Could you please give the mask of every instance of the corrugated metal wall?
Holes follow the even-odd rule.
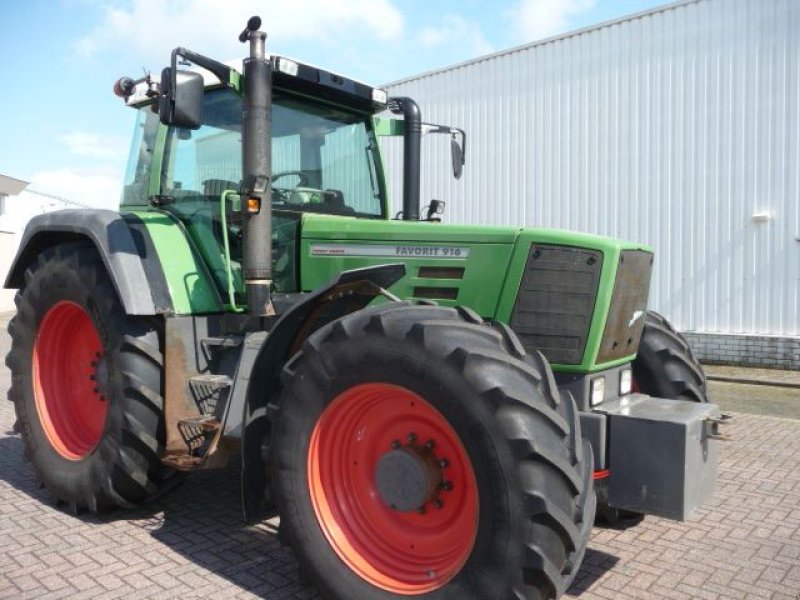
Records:
[[[467,168],[460,182],[449,176],[449,145],[442,135],[423,140],[422,197],[447,200],[447,222],[537,226],[573,229],[650,243],[657,253],[650,306],[668,315],[683,330],[800,336],[800,2],[796,0],[703,0],[678,4],[392,84],[389,94],[413,96],[420,103],[424,120],[463,127],[468,133]],[[381,142],[388,161],[392,198],[399,211],[402,158],[398,141]]]

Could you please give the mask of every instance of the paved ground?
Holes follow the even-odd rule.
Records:
[[[294,557],[277,542],[275,522],[245,528],[239,520],[238,483],[235,472],[196,475],[149,510],[117,513],[109,517],[73,516],[50,506],[23,461],[21,440],[10,432],[14,417],[10,403],[0,401],[0,598],[265,598],[269,599],[316,598],[315,592],[298,580]],[[797,600],[800,596],[800,446],[800,420],[739,414],[730,429],[736,440],[724,445],[718,495],[689,522],[677,523],[649,517],[635,527],[624,530],[595,528],[582,569],[569,595],[583,599],[650,598],[709,598]],[[739,403],[771,388],[714,384],[712,393]],[[0,367],[0,399],[5,397],[10,375]],[[7,352],[8,338],[4,330],[0,334],[0,356]]]
[[[759,385],[750,385],[713,381],[709,381],[708,386],[711,397],[722,409],[729,412],[746,413],[757,415],[800,419],[800,388],[790,388]]]
[[[734,380],[741,379],[747,379],[763,383],[776,383],[783,386],[800,388],[800,371],[787,369],[744,367],[724,365],[704,365],[706,376],[723,380],[728,379]]]

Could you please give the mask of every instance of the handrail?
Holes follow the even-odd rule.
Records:
[[[229,195],[238,195],[238,190],[224,190],[221,195],[220,199],[221,215],[221,222],[223,234],[223,240],[229,302],[229,308],[235,312],[244,312],[245,308],[237,306],[235,299],[235,292],[233,282],[233,275],[231,265],[229,241],[228,232],[227,219],[226,202]]]

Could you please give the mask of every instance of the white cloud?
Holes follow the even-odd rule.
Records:
[[[58,136],[58,140],[67,146],[68,150],[72,155],[94,159],[120,162],[126,159],[128,148],[128,141],[122,137],[103,135],[95,133],[80,131],[76,131]]]
[[[429,25],[421,29],[418,35],[418,41],[423,47],[430,48],[441,47],[445,45],[457,47],[466,45],[469,49],[470,55],[473,57],[491,53],[494,49],[484,35],[479,24],[469,21],[458,15],[445,15],[439,25]]]
[[[522,42],[528,42],[552,36],[567,31],[572,28],[571,21],[574,17],[589,10],[596,4],[596,0],[520,0],[513,11],[509,15],[518,39]]]
[[[94,207],[116,209],[119,203],[121,188],[122,174],[115,168],[94,167],[79,169],[64,168],[53,170],[45,170],[37,172],[33,175],[29,189],[50,194],[82,204]]]
[[[251,15],[260,14],[263,19],[262,30],[269,34],[268,41],[301,40],[329,43],[355,36],[376,38],[383,41],[398,40],[402,34],[404,25],[403,14],[388,0],[272,0],[267,3],[262,0],[196,0],[189,2],[170,0],[133,0],[129,8],[107,7],[101,23],[74,44],[74,48],[80,56],[91,57],[102,51],[121,50],[146,60],[163,60],[172,48],[181,45],[205,54],[229,56],[243,55],[243,45],[238,42],[238,35]]]

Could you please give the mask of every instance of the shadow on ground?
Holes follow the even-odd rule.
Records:
[[[287,595],[279,592],[288,592],[288,597],[319,598],[309,585],[300,581],[296,561],[291,551],[280,544],[274,523],[270,521],[251,526],[244,523],[240,507],[238,472],[235,468],[217,472],[201,472],[185,478],[184,482],[168,494],[151,502],[146,508],[96,515],[81,513],[75,517],[86,524],[98,525],[124,522],[135,529],[144,530],[155,539],[200,567],[228,580],[243,590],[267,598]],[[29,464],[23,460],[23,445],[19,436],[0,438],[0,454],[3,458],[0,479],[39,502],[53,505],[46,491],[40,487]]]
[[[589,590],[597,580],[601,578],[604,574],[612,569],[618,562],[620,558],[602,551],[593,549],[589,547],[586,552],[578,574],[567,592],[568,595],[577,596]]]
[[[320,598],[313,588],[301,578],[292,551],[280,545],[275,519],[254,525],[244,524],[240,506],[238,469],[234,468],[216,472],[201,472],[193,474],[174,490],[143,508],[130,511],[118,511],[100,516],[82,513],[76,517],[86,524],[126,523],[133,528],[144,531],[164,545],[204,569],[226,579],[241,589],[262,597],[287,597]],[[39,485],[30,466],[23,461],[22,440],[17,436],[0,438],[0,456],[4,457],[0,479],[39,502],[51,504],[48,494]],[[618,557],[590,548],[586,552],[581,568],[568,593],[575,596],[583,593],[618,562]]]

